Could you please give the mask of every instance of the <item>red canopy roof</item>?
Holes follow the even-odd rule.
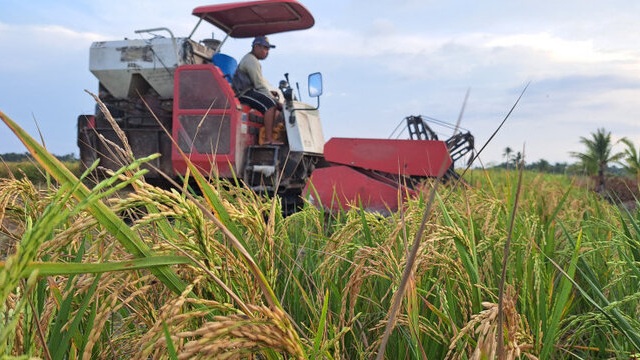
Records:
[[[221,29],[230,36],[236,38],[244,38],[309,28],[314,25],[314,18],[306,8],[295,0],[263,0],[259,1],[240,2],[196,7],[193,11],[193,15],[201,18]]]

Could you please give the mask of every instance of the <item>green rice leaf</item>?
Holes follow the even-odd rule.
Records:
[[[33,262],[28,264],[21,274],[22,278],[28,278],[33,271],[38,271],[38,276],[66,275],[92,273],[100,273],[118,271],[127,271],[143,269],[149,269],[157,267],[192,263],[189,258],[181,256],[151,256],[153,257],[140,258],[124,261],[97,263],[65,263],[43,262]],[[0,269],[4,268],[4,262],[0,262]]]
[[[322,342],[326,329],[326,322],[327,318],[328,306],[329,295],[328,291],[325,291],[323,306],[321,312],[321,317],[320,317],[313,343],[313,352],[310,354],[311,358],[320,358],[321,356],[320,350]]]

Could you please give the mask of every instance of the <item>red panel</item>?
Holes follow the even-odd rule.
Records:
[[[314,25],[315,20],[308,10],[301,4],[294,0],[264,0],[260,1],[239,2],[196,7],[193,11],[193,15],[200,17],[224,31],[232,37],[237,38],[243,38],[309,28]]]
[[[244,150],[238,148],[238,134],[242,117],[239,109],[239,103],[228,82],[217,67],[211,64],[183,65],[176,69],[174,83],[174,94],[172,128],[172,137],[179,143],[192,141],[191,136],[187,134],[181,119],[204,119],[195,135],[203,138],[202,134],[214,133],[221,128],[220,122],[209,121],[213,119],[223,119],[226,131],[229,137],[224,139],[211,139],[212,144],[227,143],[224,153],[217,151],[217,146],[206,147],[206,151],[198,151],[195,147],[190,149],[183,149],[191,162],[205,174],[210,174],[215,170],[221,177],[231,177],[236,166],[237,153]],[[186,161],[176,147],[175,142],[172,146],[172,160],[174,168],[177,174],[185,174],[187,166]],[[210,139],[201,139],[206,142]]]
[[[320,206],[335,211],[342,209],[348,209],[351,204],[357,207],[362,206],[365,210],[384,214],[397,211],[400,198],[416,193],[396,184],[385,183],[369,177],[347,166],[333,166],[314,170],[304,192],[316,206]]]
[[[445,143],[441,141],[421,140],[362,139],[346,138],[332,138],[325,144],[324,151],[325,159],[330,162],[337,163],[370,170],[375,170],[393,174],[413,176],[421,176],[436,177],[443,174],[451,166],[452,161]]]

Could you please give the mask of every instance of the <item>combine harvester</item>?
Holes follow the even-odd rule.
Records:
[[[140,30],[135,33],[148,35],[146,39],[94,42],[90,50],[90,70],[99,80],[99,96],[126,137],[134,156],[138,159],[158,152],[161,156],[145,166],[149,171],[145,179],[153,181],[184,176],[187,172],[187,161],[182,153],[205,174],[230,179],[237,177],[247,186],[260,193],[281,197],[285,214],[301,208],[305,194],[314,205],[336,210],[355,202],[368,210],[384,213],[397,210],[401,194],[413,195],[419,183],[429,177],[456,177],[453,167],[454,160],[474,149],[471,134],[458,134],[446,141],[440,141],[420,117],[407,117],[407,124],[412,137],[408,140],[333,138],[325,143],[317,107],[295,100],[291,87],[285,88],[283,108],[286,137],[283,145],[260,145],[259,138],[264,116],[239,102],[229,83],[237,65],[235,58],[220,51],[228,37],[245,38],[311,28],[315,21],[307,9],[295,0],[263,0],[196,7],[192,12],[199,20],[189,37],[176,37],[166,28]],[[78,144],[82,163],[87,166],[99,159],[101,169],[117,170],[124,165],[118,150],[123,144],[107,117],[98,109],[95,115],[81,115],[78,119]],[[212,24],[227,35],[224,39],[191,40],[193,35],[202,22]],[[322,93],[322,74],[315,73],[308,76],[309,97],[319,97]]]

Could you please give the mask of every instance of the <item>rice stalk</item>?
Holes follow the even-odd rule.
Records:
[[[505,284],[507,283],[507,266],[511,249],[511,243],[513,232],[516,214],[518,208],[522,186],[522,182],[524,170],[522,165],[519,170],[519,175],[511,212],[509,220],[509,226],[507,230],[507,236],[504,247],[503,258],[498,293],[498,330],[496,335],[497,337],[497,354],[500,359],[505,358],[505,354],[504,345],[502,340],[504,337],[504,319],[505,315],[503,310],[505,307],[503,303],[504,299]]]
[[[63,185],[67,184],[76,184],[72,194],[78,202],[88,201],[91,194],[88,188],[79,182],[79,181],[62,163],[49,153],[20,127],[20,126],[0,111],[0,117],[22,142],[32,155],[47,171],[54,178]],[[133,231],[115,214],[101,201],[96,201],[87,203],[89,212],[104,226],[111,231],[120,242],[134,255],[140,257],[151,255],[149,249]],[[184,284],[171,270],[166,267],[161,267],[153,271],[157,277],[172,290],[179,293],[185,288]]]
[[[532,349],[530,334],[522,326],[522,319],[516,308],[517,296],[513,287],[508,287],[504,295],[501,311],[498,304],[486,302],[482,304],[484,308],[479,314],[473,315],[471,319],[461,330],[457,337],[453,338],[445,359],[467,359],[467,351],[470,351],[469,359],[477,360],[484,359],[493,359],[498,356],[500,338],[499,334],[504,330],[500,329],[499,313],[503,311],[505,323],[504,328],[505,332],[503,337],[506,342],[506,346],[500,358],[507,360],[517,359],[523,356],[529,359],[539,359],[527,351]]]
[[[282,308],[272,288],[264,274],[244,245],[239,239],[241,239],[240,233],[230,218],[227,210],[223,204],[218,192],[192,162],[188,156],[183,152],[174,139],[170,137],[176,148],[186,163],[189,172],[193,177],[209,207],[196,203],[203,211],[207,218],[213,222],[222,232],[231,245],[241,256],[256,279],[259,286],[268,303],[273,307]],[[165,132],[170,135],[170,132],[159,122]],[[187,196],[193,198],[188,193]]]
[[[220,358],[234,359],[243,358],[250,354],[258,353],[267,349],[278,351],[297,359],[305,358],[304,351],[300,346],[297,335],[293,329],[286,314],[277,309],[273,310],[263,306],[250,306],[254,314],[248,318],[245,314],[223,316],[217,316],[213,322],[209,322],[194,331],[182,332],[175,335],[175,339],[190,339],[179,352],[178,359],[197,359]]]
[[[25,232],[14,253],[8,256],[0,270],[0,284],[4,284],[0,290],[0,304],[4,304],[10,294],[17,289],[21,278],[26,277],[30,278],[31,289],[38,274],[38,269],[29,269],[29,265],[34,261],[43,242],[52,236],[52,233],[69,214],[70,210],[67,206],[67,201],[70,195],[67,189],[61,189],[44,210],[40,218],[33,223],[27,218]],[[13,319],[8,319],[8,325],[0,331],[0,354],[6,354],[10,347],[6,340],[16,325],[19,317],[27,304],[28,297],[23,295],[17,305]]]

